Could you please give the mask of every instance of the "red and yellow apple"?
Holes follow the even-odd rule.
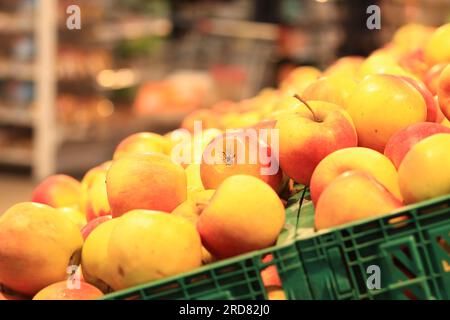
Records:
[[[158,134],[149,132],[139,132],[141,133],[136,133],[122,140],[116,148],[113,158],[116,160],[125,155],[147,153],[151,152],[158,153],[165,153],[168,148],[167,141],[164,137]]]
[[[255,177],[248,175],[233,175],[224,180],[220,185],[206,207],[202,212],[197,223],[197,228],[199,232],[204,246],[214,256],[220,258],[227,258],[255,250],[262,249],[274,244],[284,224],[285,216],[283,204],[274,190],[267,184]]]
[[[402,206],[402,203],[395,197],[381,184],[372,176],[366,172],[354,170],[344,172],[340,175],[329,184],[322,193],[315,207],[315,224],[316,230],[320,230],[334,227],[363,219],[379,216],[393,211]]]
[[[397,169],[398,169],[403,159],[410,149],[417,143],[427,137],[439,133],[450,133],[450,129],[442,125],[437,123],[424,122],[412,125],[400,130],[391,137],[386,145],[384,153],[393,163]]]
[[[118,217],[129,211],[136,209],[163,210],[170,212],[181,203],[186,200],[187,187],[186,182],[186,174],[181,166],[171,161],[170,157],[157,153],[150,153],[146,154],[137,154],[119,158],[113,162],[106,176],[106,181],[108,200],[113,217]]]
[[[88,222],[81,230],[82,235],[84,240],[89,236],[96,227],[105,222],[112,219],[112,216],[110,215],[106,215],[104,216],[100,216]]]
[[[118,222],[111,232],[108,247],[107,257],[113,289],[118,290],[134,286],[192,270],[202,265],[202,244],[198,233],[192,223],[181,217],[161,212],[142,210],[134,210],[120,217]]]
[[[95,226],[94,227],[85,241],[82,252],[82,270],[85,281],[100,289],[102,292],[107,293],[111,290],[111,282],[112,284],[111,276],[112,272],[110,268],[108,257],[108,250],[109,242],[112,231],[117,224],[120,218],[110,219]]]
[[[443,63],[435,65],[433,67],[429,68],[425,75],[423,79],[423,82],[427,87],[433,96],[434,96],[438,93],[437,92],[439,77],[441,73],[447,65],[447,63]]]
[[[79,208],[82,197],[82,190],[80,182],[69,176],[60,174],[51,176],[42,181],[33,191],[31,201],[48,205],[55,208],[64,207],[70,207]]]
[[[351,79],[357,78],[358,72],[360,66],[364,60],[364,57],[358,56],[345,56],[337,60],[332,64],[323,72],[323,76],[337,75],[336,76],[342,75],[346,77],[353,78]]]
[[[26,295],[33,295],[43,288],[53,283],[64,280],[67,275],[67,266],[79,264],[79,255],[83,242],[82,236],[79,229],[70,219],[49,206],[37,203],[25,202],[13,206],[0,217],[0,282],[11,289]]]
[[[265,182],[278,192],[282,181],[282,174],[276,158],[276,151],[271,148],[279,146],[274,144],[268,145],[266,137],[260,136],[260,131],[252,129],[229,131],[217,137],[208,145],[203,154],[200,170],[201,179],[205,189],[216,189],[228,177],[239,174],[246,174],[256,177]],[[267,130],[268,135],[271,133]]]
[[[33,298],[33,300],[93,300],[103,296],[103,293],[98,289],[92,285],[85,282],[80,281],[77,285],[70,286],[67,281],[62,281],[50,285],[46,287],[37,293]]]
[[[403,159],[398,170],[400,189],[406,204],[414,203],[450,193],[450,134],[446,133],[438,133],[424,139],[415,144],[408,152]]]
[[[450,120],[450,64],[448,64],[443,70],[440,75],[438,81],[437,94],[440,107],[442,112],[445,116],[446,118]]]
[[[351,78],[347,76],[341,75],[332,75],[323,77],[322,77],[311,83],[304,91],[302,96],[306,101],[313,100],[325,101],[328,102],[333,103],[345,109],[347,100],[350,95],[353,91],[356,86],[356,81]]]
[[[344,148],[357,146],[357,137],[355,128],[350,117],[345,110],[334,104],[321,101],[308,101],[305,105],[303,110],[282,117],[278,120],[275,128],[279,130],[279,157],[280,165],[284,173],[297,182],[305,185],[309,185],[311,176],[315,168],[323,158],[334,151]]]
[[[341,174],[347,171],[354,170],[362,171],[371,175],[391,193],[400,200],[401,196],[398,184],[398,177],[396,169],[390,160],[382,154],[369,148],[356,147],[343,149],[333,152],[322,160],[315,169],[311,179],[310,189],[312,201],[316,204],[320,198],[322,193],[332,181]]]
[[[307,66],[302,66],[296,68],[290,72],[286,79],[283,80],[280,85],[280,89],[284,94],[291,95],[297,94],[301,95],[306,87],[311,83],[320,77],[321,71],[315,67]]]

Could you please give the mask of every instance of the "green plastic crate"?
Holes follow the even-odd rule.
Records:
[[[105,296],[104,299],[227,299],[267,299],[267,294],[261,276],[261,271],[270,266],[276,265],[287,299],[450,299],[450,195],[407,207],[403,211],[380,218],[350,224],[334,230],[303,237],[301,232],[313,228],[313,207],[311,202],[302,200],[309,195],[305,189],[289,201],[291,205],[286,210],[286,227],[280,235],[276,246],[205,266],[191,272],[121,291]],[[379,265],[381,270],[381,290],[369,290],[366,285],[367,279],[370,275],[366,271],[369,265]],[[269,253],[274,257],[270,262],[262,262]],[[404,217],[403,221],[391,222],[397,217]]]
[[[413,205],[405,208],[400,212],[379,218],[346,225],[330,231],[298,239],[291,248],[298,254],[290,253],[297,258],[290,261],[275,252],[277,267],[288,299],[335,299],[339,300],[352,299],[450,299],[450,195]],[[378,266],[380,271],[380,288],[369,289],[366,282],[373,284],[372,271],[368,272],[368,266]],[[300,219],[305,215],[301,214]]]

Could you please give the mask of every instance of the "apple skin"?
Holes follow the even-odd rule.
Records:
[[[407,77],[400,77],[409,83],[417,89],[424,99],[427,109],[427,116],[426,121],[433,122],[437,122],[438,120],[438,111],[439,107],[430,91],[428,89],[423,83],[417,80]]]
[[[399,168],[399,185],[406,204],[413,203],[429,199],[450,193],[450,134],[445,133],[441,133],[427,137],[413,146],[404,158]]]
[[[96,227],[105,222],[112,219],[112,216],[110,215],[106,215],[104,216],[100,216],[88,222],[81,230],[82,235],[84,240],[86,240],[86,239],[89,235]]]
[[[392,136],[388,142],[384,151],[385,156],[387,156],[393,163],[397,169],[398,169],[403,159],[410,149],[417,143],[425,138],[438,133],[450,133],[450,129],[442,125],[437,123],[424,122],[422,123],[418,123],[407,127],[399,131]]]
[[[309,185],[312,174],[319,162],[329,154],[339,149],[356,146],[358,141],[355,129],[350,117],[345,110],[334,104],[321,101],[308,101],[309,105],[314,112],[319,122],[316,122],[310,111],[305,107],[304,112],[299,110],[288,117],[283,117],[278,120],[275,128],[279,130],[279,155],[280,165],[284,173],[297,182],[305,185]]]
[[[449,63],[441,73],[439,77],[438,82],[437,94],[440,107],[441,110],[445,117],[450,120],[450,65]]]
[[[427,117],[427,107],[424,99],[418,90],[407,81],[398,76],[385,74],[373,74],[365,77],[357,86],[348,100],[347,106],[347,110],[351,116],[355,125],[358,135],[359,146],[371,148],[382,153],[386,144],[389,139],[394,133],[403,128],[415,123],[426,121]]]
[[[402,206],[402,203],[374,178],[369,174],[362,171],[355,170],[345,172],[332,181],[323,192],[317,203],[315,210],[315,226],[317,230],[330,228],[362,219],[374,217],[391,212]]]

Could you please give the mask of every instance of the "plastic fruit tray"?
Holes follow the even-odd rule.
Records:
[[[276,246],[208,265],[190,272],[106,295],[105,299],[267,299],[267,292],[260,273],[265,270],[276,267],[284,291],[288,299],[450,299],[450,195],[409,206],[394,214],[350,224],[329,231],[313,233],[313,207],[310,201],[302,201],[307,194],[304,190],[290,200],[290,204],[286,210],[286,226],[280,236]],[[267,259],[268,254],[272,255],[272,259]]]

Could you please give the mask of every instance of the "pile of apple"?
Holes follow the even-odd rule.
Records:
[[[93,299],[105,293],[123,289],[192,270],[208,263],[268,247],[274,244],[285,223],[285,200],[293,191],[293,182],[309,186],[315,209],[315,230],[331,228],[362,219],[387,214],[407,205],[450,193],[450,33],[450,23],[436,29],[418,25],[407,25],[398,30],[390,43],[367,57],[343,57],[322,72],[314,67],[299,67],[276,89],[265,89],[253,98],[238,102],[223,101],[209,108],[196,111],[185,118],[180,128],[163,136],[148,132],[137,133],[125,139],[117,146],[113,159],[88,171],[81,182],[64,175],[50,176],[35,188],[31,201],[12,206],[0,218],[0,282],[4,292],[0,298],[69,299]],[[234,161],[238,150],[252,150],[251,140],[236,133],[248,128],[277,132],[277,141],[256,139],[260,160],[252,163],[248,152],[244,162]],[[205,153],[219,145],[225,150],[215,163],[205,161]],[[267,286],[280,287],[278,276],[267,272],[262,275]],[[190,135],[195,129],[196,121],[201,121],[204,130],[201,135]],[[81,281],[75,288],[68,286],[67,277],[79,277]],[[262,174],[262,169],[275,168],[271,174]],[[274,296],[281,297],[275,289]]]

